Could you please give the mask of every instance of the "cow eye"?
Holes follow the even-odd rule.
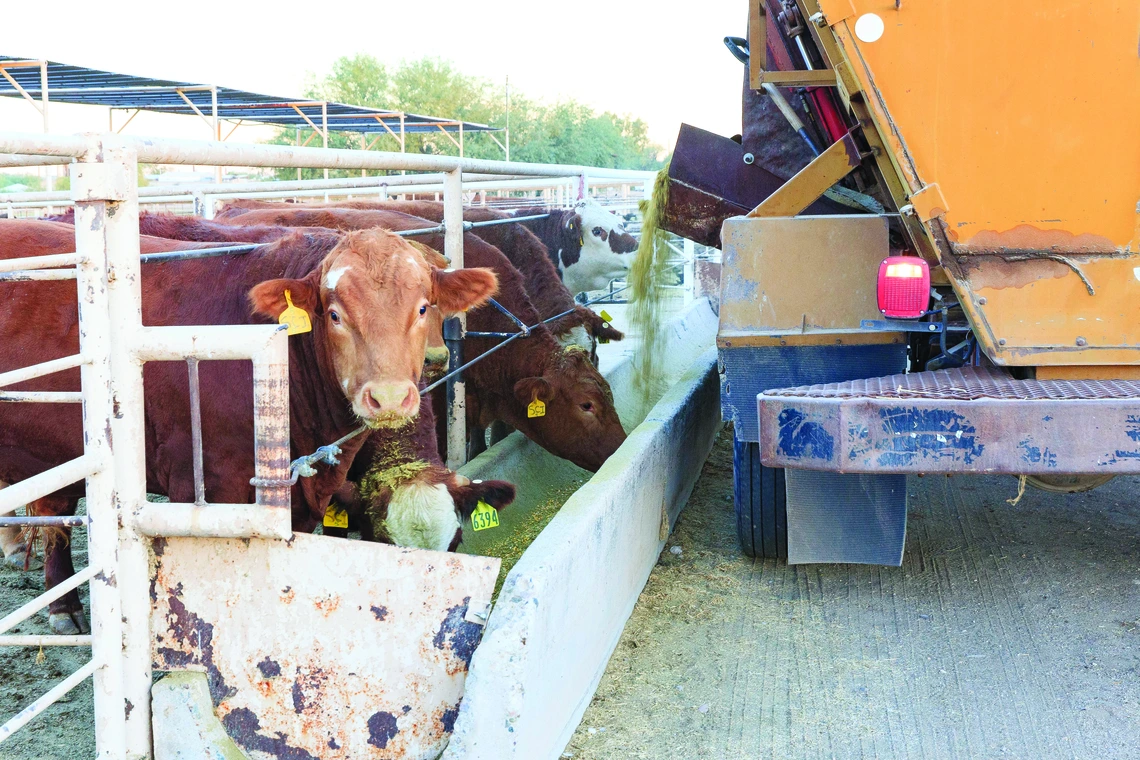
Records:
[[[419,310],[419,314],[422,316],[426,314],[427,309],[427,305],[426,304],[421,306]]]
[[[603,229],[600,227],[595,227],[592,231],[595,236],[600,237],[603,235]]]
[[[590,402],[584,402],[579,405],[582,410],[589,413],[594,411],[594,405]]]
[[[335,324],[340,324],[340,317],[337,311],[331,310],[329,314],[331,321]]]

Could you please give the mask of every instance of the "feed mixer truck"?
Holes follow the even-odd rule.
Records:
[[[750,0],[747,38],[725,38],[729,49],[745,65],[744,132],[731,140],[683,125],[669,170],[669,196],[662,223],[669,230],[723,249],[718,340],[723,414],[735,424],[735,498],[740,540],[747,554],[806,562],[900,564],[906,530],[906,474],[1010,474],[1011,496],[1028,486],[1063,491],[1088,490],[1118,475],[1140,473],[1140,5],[1133,0]]]

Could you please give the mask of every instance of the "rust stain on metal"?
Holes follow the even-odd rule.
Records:
[[[1106,237],[1090,233],[1075,234],[1061,229],[1043,229],[1030,224],[1021,224],[1004,231],[983,230],[976,233],[965,242],[959,242],[953,228],[946,228],[955,253],[961,255],[1025,255],[1040,252],[1045,253],[1078,255],[1126,253]]]
[[[971,288],[975,291],[988,288],[996,289],[1013,288],[1021,288],[1040,280],[1065,277],[1072,273],[1070,268],[1059,262],[1051,259],[1043,259],[1008,261],[999,256],[987,255],[975,255],[961,259],[960,263]]]
[[[293,542],[171,538],[156,561],[155,582],[159,591],[152,617],[156,669],[206,669],[217,715],[236,742],[253,758],[347,760],[351,758],[435,758],[444,748],[457,716],[467,670],[484,628],[464,619],[470,600],[490,598],[498,571],[498,561],[298,534]]]

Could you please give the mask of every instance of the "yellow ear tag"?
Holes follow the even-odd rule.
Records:
[[[609,323],[613,321],[613,318],[604,310],[599,311],[599,315],[603,320],[605,322]]]
[[[282,311],[278,319],[279,323],[287,326],[287,335],[293,335],[310,332],[312,329],[311,323],[308,313],[304,310],[298,307],[294,306],[291,300],[291,291],[285,290],[285,298],[288,305],[286,309]]]
[[[497,510],[482,500],[479,500],[475,509],[472,513],[471,518],[472,527],[474,531],[480,531],[499,527],[499,518]]]
[[[528,405],[527,412],[528,418],[544,417],[546,413],[546,406],[544,402],[537,398]]]
[[[346,511],[340,509],[331,503],[327,508],[323,520],[323,525],[327,527],[340,528],[348,528],[348,516]]]

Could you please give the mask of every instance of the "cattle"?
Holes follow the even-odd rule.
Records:
[[[615,408],[609,385],[593,365],[584,350],[560,347],[538,316],[525,291],[522,277],[499,250],[468,232],[464,236],[464,264],[491,268],[499,275],[500,291],[497,300],[527,325],[534,325],[528,338],[516,340],[465,370],[467,385],[467,422],[476,453],[485,441],[482,432],[493,420],[504,421],[550,452],[595,472],[626,438]],[[278,209],[251,210],[226,220],[235,223],[328,227],[343,230],[380,227],[399,231],[436,226],[430,221],[393,211],[287,208]],[[517,326],[494,308],[483,307],[468,313],[468,331],[516,333]],[[463,342],[466,361],[487,352],[503,339],[470,336]],[[443,233],[416,236],[419,241],[438,250],[443,249]],[[528,409],[537,400],[546,406],[542,416],[530,416]]]
[[[237,227],[204,219],[200,217],[142,211],[139,215],[139,231],[141,235],[182,241],[245,243],[261,243],[276,240],[289,234],[292,230],[288,227],[274,226],[251,226]],[[46,218],[46,220],[74,224],[74,210],[69,210],[65,213]]]
[[[620,341],[624,336],[593,311],[575,302],[541,241],[520,223],[474,228],[475,235],[499,249],[523,275],[528,296],[543,319],[565,314],[567,315],[547,324],[561,345],[578,345],[590,352],[596,363],[596,339]],[[393,210],[438,222],[443,222],[443,204],[437,201],[380,201],[355,200],[321,204],[305,204],[304,208],[372,210]],[[232,219],[251,210],[283,209],[281,202],[254,200],[240,200],[228,203],[219,213],[220,218]],[[511,214],[489,208],[467,207],[464,211],[464,220],[470,222],[511,219]]]
[[[516,491],[512,484],[502,480],[473,481],[445,467],[438,451],[435,419],[430,398],[424,397],[413,428],[400,431],[386,429],[373,432],[353,462],[345,484],[337,494],[336,501],[360,527],[362,539],[453,552],[462,540],[462,525],[481,500],[497,510],[513,502]]]
[[[14,527],[0,527],[0,553],[5,563],[11,567],[19,569],[38,569],[40,565],[35,560],[30,550],[29,542],[22,534],[21,529]],[[7,484],[0,482],[0,489],[5,488]]]
[[[434,420],[429,401],[425,400],[413,425],[375,431],[361,449],[348,476],[347,486],[360,481],[365,473],[362,468],[401,474],[404,478],[389,478],[395,482],[390,492],[369,493],[368,520],[364,522],[366,540],[386,540],[401,546],[441,550],[454,550],[462,531],[454,529],[441,542],[437,532],[429,528],[468,517],[480,497],[497,509],[510,503],[514,496],[514,487],[504,481],[492,481],[474,486],[464,485],[465,478],[445,469],[438,453]],[[140,229],[143,233],[179,240],[207,240],[213,242],[273,241],[295,228],[271,226],[236,226],[208,221],[197,217],[144,213],[140,214]],[[442,367],[437,356],[432,362],[433,340],[429,337],[423,379],[430,380],[446,371],[447,350],[442,348]],[[385,521],[391,501],[397,514],[410,513],[392,523],[400,527],[385,531],[371,530],[377,523]],[[434,266],[446,267],[446,261],[437,251],[409,240]],[[429,336],[439,335],[439,309],[430,308],[427,316]],[[392,454],[393,460],[376,460],[380,453]],[[415,503],[420,509],[407,510],[408,503]],[[435,487],[444,484],[445,491]],[[451,543],[452,534],[458,539]]]
[[[525,225],[535,233],[547,248],[571,294],[603,289],[613,280],[625,277],[633,261],[638,245],[637,240],[625,231],[622,220],[589,198],[578,202],[572,209],[555,211],[541,219],[525,221]],[[544,208],[526,208],[514,212],[519,217],[547,214]]]
[[[418,410],[427,308],[433,304],[450,313],[483,303],[496,289],[495,273],[483,268],[449,272],[432,267],[414,247],[382,229],[344,235],[322,229],[291,233],[250,253],[149,264],[142,266],[143,321],[147,326],[274,323],[290,300],[309,315],[311,330],[289,338],[290,441],[293,457],[308,454],[365,423],[374,427],[404,425]],[[244,362],[204,362],[200,371],[206,495],[214,503],[247,503],[253,501],[254,447],[251,365]],[[4,309],[0,311],[0,372],[75,354],[79,349],[75,285],[64,281],[6,284]],[[194,500],[187,375],[181,362],[151,362],[144,367],[147,490],[183,503]],[[18,482],[82,454],[82,417],[78,406],[0,403],[0,481]],[[313,531],[364,441],[360,436],[343,445],[341,462],[300,480],[292,489],[294,530]],[[20,258],[75,250],[74,228],[59,223],[20,220],[0,223],[0,258]],[[73,574],[66,530],[58,529],[45,538],[45,576],[50,588]],[[49,620],[56,633],[79,632],[87,628],[77,593],[71,592],[51,604]],[[29,505],[34,514],[72,514],[84,488],[78,483]],[[16,390],[75,391],[79,385],[78,368],[19,384]],[[143,252],[201,248],[202,244],[141,237]]]

